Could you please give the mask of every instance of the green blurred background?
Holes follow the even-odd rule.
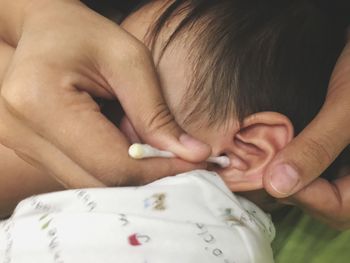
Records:
[[[297,208],[290,209],[286,209],[273,216],[276,227],[276,237],[272,244],[275,256],[275,263],[350,263],[350,230],[341,232],[333,229],[319,222],[307,215]]]

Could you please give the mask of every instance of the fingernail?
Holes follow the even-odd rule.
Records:
[[[179,137],[179,141],[187,148],[192,149],[204,148],[206,149],[209,147],[206,144],[198,140],[187,134],[183,134]]]
[[[289,195],[298,183],[299,181],[299,176],[295,169],[293,168],[289,165],[284,164],[280,164],[273,168],[270,176],[271,180],[270,183],[273,189],[277,192],[281,194],[286,196]]]

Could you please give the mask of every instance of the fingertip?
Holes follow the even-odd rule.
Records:
[[[202,142],[185,133],[180,133],[180,135],[171,136],[167,135],[163,136],[159,135],[152,140],[149,140],[151,145],[155,145],[158,148],[162,150],[168,151],[174,154],[178,158],[188,162],[194,163],[205,162],[207,158],[211,155],[211,148],[209,145]]]
[[[285,163],[280,163],[274,164],[273,162],[269,167],[264,178],[264,186],[268,193],[273,196],[277,198],[285,198],[295,193],[298,189],[297,187],[300,183],[300,177],[297,171],[294,167],[289,164]]]
[[[179,153],[178,156],[181,157],[186,160],[192,162],[201,162],[205,160],[210,156],[211,152],[211,148],[209,145],[202,142],[187,134],[183,133],[184,134],[181,134],[179,138],[179,142],[181,143],[183,149],[179,149]]]

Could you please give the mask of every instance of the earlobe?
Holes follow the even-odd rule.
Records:
[[[262,179],[265,169],[274,156],[290,142],[293,137],[293,126],[287,117],[281,114],[274,112],[261,112],[250,116],[245,119],[239,131],[233,136],[231,149],[226,153],[231,160],[231,166],[225,169],[221,169],[219,172],[232,191],[248,191],[263,188]]]

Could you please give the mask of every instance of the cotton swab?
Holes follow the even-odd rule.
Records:
[[[172,158],[177,157],[172,153],[167,151],[163,151],[146,144],[141,144],[135,143],[130,146],[128,152],[130,157],[134,158],[135,159],[140,159],[153,157],[157,157]],[[230,164],[230,159],[226,156],[221,156],[217,157],[210,157],[205,161],[217,164],[223,168],[228,167]]]
[[[142,144],[134,143],[136,144],[132,144],[129,148],[129,156],[135,159],[140,159],[154,157],[160,157],[171,158],[176,157],[175,154],[172,153],[167,151],[163,151],[153,147],[147,144]]]
[[[230,164],[230,159],[226,156],[218,156],[214,157],[210,157],[205,161],[209,162],[214,163],[218,165],[222,168],[225,168],[229,166]]]

